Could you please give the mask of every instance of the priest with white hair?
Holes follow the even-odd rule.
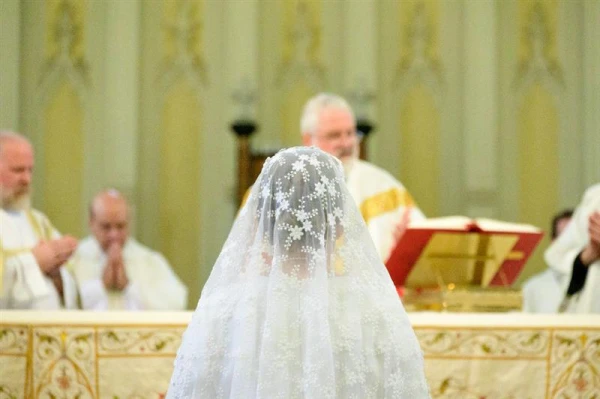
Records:
[[[363,217],[382,261],[386,261],[409,222],[426,219],[424,215],[418,207],[410,194],[394,176],[373,164],[359,159],[359,138],[357,132],[355,115],[346,100],[337,95],[329,93],[321,93],[308,100],[304,108],[300,124],[303,144],[307,146],[315,146],[341,160],[343,165],[348,189]]]
[[[0,309],[32,309],[45,310],[74,309],[78,307],[78,297],[75,281],[64,266],[76,247],[78,240],[69,236],[62,237],[43,213],[31,207],[32,175],[34,164],[34,150],[28,139],[18,133],[7,131],[0,131],[0,198],[1,202],[0,219]]]

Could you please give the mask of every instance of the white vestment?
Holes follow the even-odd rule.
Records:
[[[564,296],[562,289],[564,276],[551,269],[546,270],[533,276],[525,282],[522,289],[523,299],[523,311],[531,313],[544,313],[548,314],[557,313]]]
[[[142,245],[132,238],[128,239],[123,250],[123,255],[125,270],[129,283],[123,291],[111,291],[106,289],[102,280],[107,261],[107,257],[95,238],[91,236],[81,241],[70,263],[74,275],[80,290],[83,308],[94,310],[182,310],[186,308],[187,300],[187,289],[172,270],[167,261],[162,255]]]
[[[386,262],[396,243],[395,234],[397,226],[401,223],[403,215],[406,209],[410,209],[409,221],[416,221],[425,219],[424,215],[416,205],[413,199],[403,185],[388,172],[368,162],[356,160],[347,173],[346,178],[347,187],[367,224],[368,229],[381,259]]]
[[[588,225],[588,219],[590,214],[596,211],[600,212],[600,183],[589,188],[585,193],[582,201],[575,211],[574,215],[562,234],[558,237],[546,251],[545,256],[546,261],[551,268],[563,276],[561,290],[561,294],[564,299],[570,283],[575,259],[589,242]],[[597,260],[588,266],[587,278],[581,291],[566,299],[567,303],[566,311],[573,313],[600,313],[600,260]]]
[[[55,230],[46,216],[37,210],[19,211],[8,211],[0,208],[0,272],[2,276],[2,281],[0,295],[0,309],[33,309],[54,310],[63,308],[75,310],[78,306],[78,296],[75,282],[64,266],[60,268],[63,285],[63,293],[64,303],[50,278],[43,273],[31,251],[40,240],[47,240],[59,238],[60,234]]]

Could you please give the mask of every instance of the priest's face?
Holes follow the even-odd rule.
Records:
[[[316,131],[311,135],[306,135],[304,141],[304,145],[313,145],[345,162],[353,159],[357,156],[356,152],[358,144],[358,139],[355,121],[352,115],[345,109],[331,107],[323,109],[319,116],[319,122]]]
[[[31,190],[34,161],[33,149],[27,141],[18,139],[9,139],[0,144],[0,196],[2,208],[9,209],[24,209],[29,206]]]
[[[103,250],[106,252],[110,247],[115,245],[123,248],[129,235],[129,222],[128,207],[126,201],[122,198],[114,198],[107,195],[96,199],[93,204],[90,217],[90,229]]]

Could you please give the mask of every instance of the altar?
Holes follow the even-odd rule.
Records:
[[[0,398],[99,398],[116,399],[163,398],[168,386],[174,358],[186,325],[191,317],[191,312],[116,312],[112,313],[76,312],[34,312],[0,311]],[[489,314],[479,313],[410,313],[410,317],[425,355],[426,371],[432,398],[489,399],[527,398],[536,399],[593,397],[600,394],[600,316],[551,315],[547,316],[516,313]]]

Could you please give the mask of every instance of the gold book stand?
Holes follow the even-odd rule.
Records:
[[[510,282],[503,268],[504,261],[523,259],[524,253],[512,250],[519,239],[519,234],[467,232],[434,232],[411,271],[405,283],[403,302],[408,311],[496,312],[519,311],[522,306],[521,291],[510,288]],[[490,286],[495,276],[499,276],[502,282],[501,286]]]

